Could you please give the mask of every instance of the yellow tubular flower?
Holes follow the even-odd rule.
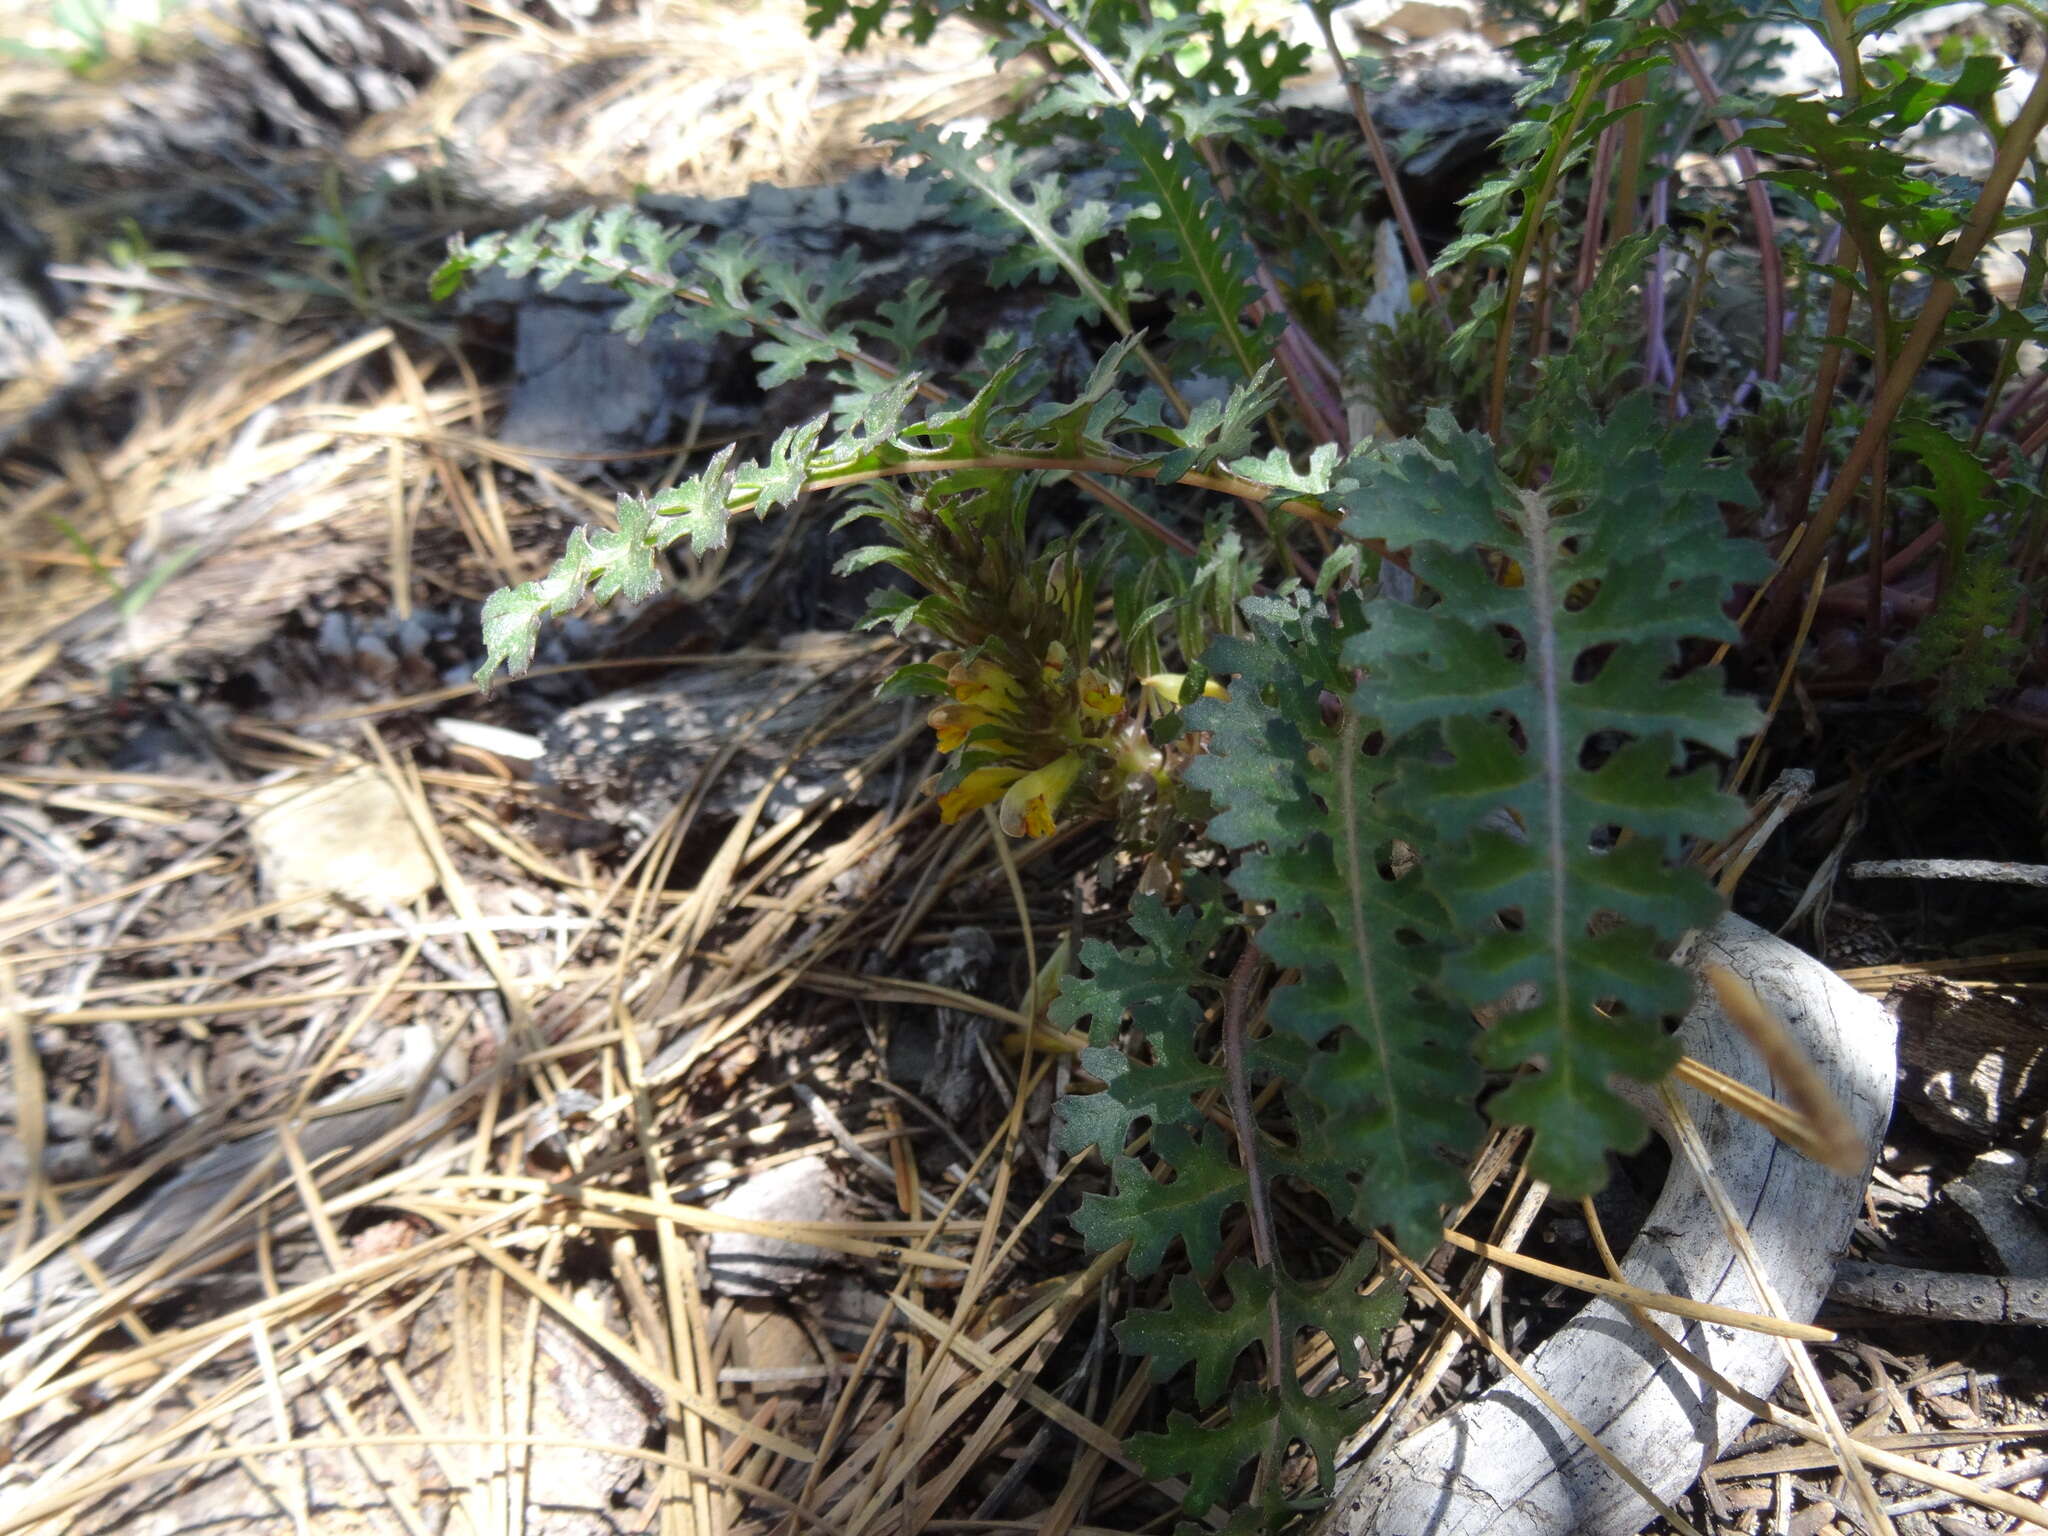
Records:
[[[1163,704],[1170,708],[1178,705],[1185,682],[1185,675],[1176,673],[1160,673],[1144,677],[1139,681],[1154,692]],[[1229,691],[1212,677],[1205,683],[1203,692],[1206,697],[1219,700],[1227,700]]]
[[[1016,780],[1003,795],[999,818],[1002,829],[1009,836],[1045,837],[1054,830],[1054,818],[1061,802],[1078,776],[1082,764],[1078,756],[1068,753],[1039,769]]]
[[[1024,769],[999,765],[979,768],[968,774],[953,789],[938,797],[942,823],[952,825],[964,815],[993,802],[1004,795],[1006,789],[1024,776]]]
[[[949,754],[965,745],[969,734],[978,727],[995,723],[995,717],[983,709],[968,704],[950,703],[937,706],[928,713],[927,723],[937,734],[939,752]],[[1008,752],[1012,749],[1004,743],[988,740],[977,744],[992,752]]]
[[[1017,682],[997,664],[984,658],[969,664],[956,664],[949,670],[947,682],[955,700],[960,703],[991,710],[1004,708],[1016,702],[1020,692]]]
[[[1111,719],[1122,712],[1124,701],[1122,689],[1092,667],[1082,669],[1077,691],[1083,716],[1093,724]]]

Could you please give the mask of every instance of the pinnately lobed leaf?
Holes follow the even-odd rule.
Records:
[[[1215,802],[1210,837],[1243,853],[1231,883],[1242,899],[1271,907],[1257,942],[1271,960],[1300,974],[1270,999],[1272,1022],[1311,1050],[1303,1087],[1330,1113],[1332,1173],[1352,1187],[1351,1207],[1337,1212],[1363,1228],[1391,1225],[1405,1250],[1425,1253],[1438,1239],[1441,1207],[1463,1191],[1462,1163],[1481,1127],[1473,1107],[1479,1084],[1468,1017],[1431,991],[1446,918],[1439,901],[1420,881],[1390,878],[1383,870],[1392,842],[1409,830],[1388,819],[1383,795],[1397,773],[1393,757],[1363,751],[1379,724],[1364,713],[1339,657],[1343,636],[1364,621],[1355,600],[1341,604],[1334,623],[1305,592],[1246,603],[1252,638],[1218,640],[1204,659],[1213,673],[1234,676],[1225,700],[1202,698],[1186,710],[1189,727],[1209,733],[1208,750],[1187,769],[1187,779]]]
[[[1306,1393],[1290,1373],[1274,1391],[1246,1383],[1233,1394],[1226,1419],[1212,1427],[1181,1411],[1169,1414],[1165,1431],[1130,1436],[1129,1448],[1150,1475],[1161,1478],[1185,1472],[1189,1487],[1182,1506],[1192,1513],[1202,1513],[1227,1498],[1242,1466],[1256,1458],[1274,1466],[1289,1446],[1300,1443],[1312,1454],[1323,1487],[1335,1480],[1338,1444],[1366,1418],[1371,1403]],[[1275,1476],[1262,1479],[1268,1521],[1277,1523],[1284,1511]]]
[[[1201,1118],[1193,1097],[1220,1084],[1220,1073],[1203,1060],[1197,1045],[1205,1014],[1204,998],[1219,996],[1224,983],[1204,970],[1204,961],[1225,927],[1225,912],[1216,899],[1170,912],[1156,896],[1140,895],[1133,903],[1129,921],[1141,944],[1122,950],[1100,940],[1087,940],[1079,956],[1088,973],[1068,979],[1048,1011],[1052,1023],[1068,1029],[1088,1020],[1090,1044],[1080,1054],[1080,1067],[1106,1085],[1105,1092],[1063,1098],[1056,1143],[1070,1155],[1098,1145],[1108,1157],[1122,1152],[1138,1120],[1194,1126]],[[1133,1063],[1119,1041],[1127,1013],[1134,1031],[1151,1046],[1151,1062]]]
[[[1606,1152],[1640,1144],[1642,1120],[1608,1085],[1612,1074],[1652,1080],[1676,1061],[1660,1019],[1685,1007],[1688,983],[1661,948],[1719,913],[1719,901],[1702,876],[1675,863],[1684,838],[1717,836],[1740,821],[1740,803],[1717,789],[1711,767],[1687,767],[1688,743],[1726,754],[1757,721],[1753,705],[1725,694],[1714,670],[1679,671],[1682,641],[1735,638],[1722,607],[1734,580],[1761,580],[1770,566],[1760,549],[1726,540],[1717,501],[1749,499],[1742,477],[1707,470],[1699,431],[1664,432],[1645,401],[1564,446],[1553,482],[1541,493],[1516,489],[1494,468],[1489,444],[1437,417],[1423,439],[1351,465],[1337,491],[1348,533],[1404,548],[1435,602],[1376,605],[1372,624],[1346,641],[1343,660],[1369,674],[1367,692],[1392,743],[1409,745],[1387,799],[1408,819],[1426,818],[1435,832],[1424,873],[1449,916],[1439,987],[1464,1007],[1510,1006],[1482,1037],[1480,1055],[1493,1068],[1529,1068],[1490,1104],[1494,1117],[1536,1130],[1531,1172],[1565,1194],[1588,1193],[1603,1180]]]
[[[1243,316],[1259,294],[1255,281],[1257,254],[1217,194],[1191,143],[1174,143],[1155,119],[1139,119],[1126,111],[1109,118],[1110,132],[1138,172],[1136,184],[1154,200],[1134,213],[1127,224],[1135,245],[1144,252],[1155,284],[1195,301],[1173,323],[1176,333],[1190,340],[1218,343],[1247,378],[1259,370],[1264,352]]]
[[[1239,1355],[1266,1342],[1276,1315],[1284,1336],[1295,1339],[1312,1330],[1330,1340],[1340,1372],[1354,1379],[1363,1375],[1383,1333],[1401,1314],[1400,1292],[1386,1285],[1367,1295],[1359,1289],[1373,1269],[1373,1250],[1367,1245],[1337,1273],[1320,1282],[1305,1283],[1241,1259],[1228,1266],[1224,1278],[1231,1304],[1221,1308],[1213,1305],[1199,1280],[1185,1273],[1174,1276],[1165,1308],[1134,1311],[1116,1330],[1126,1353],[1149,1356],[1154,1380],[1165,1381],[1186,1365],[1194,1365],[1195,1403],[1205,1411],[1224,1395]]]

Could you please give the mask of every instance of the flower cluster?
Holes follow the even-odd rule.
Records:
[[[1070,657],[1065,643],[1053,640],[1039,656],[1011,666],[996,657],[993,643],[969,658],[957,652],[941,654],[931,665],[935,679],[942,679],[946,698],[927,715],[941,751],[956,756],[953,765],[928,786],[938,797],[942,820],[950,825],[969,812],[999,801],[998,823],[1009,836],[1049,836],[1063,809],[1099,810],[1138,776],[1155,776],[1162,767],[1161,754],[1147,742],[1142,724],[1126,711],[1125,689],[1098,669]]]
[[[1107,586],[1107,555],[1083,558],[1074,539],[1056,540],[1034,551],[1029,533],[1032,484],[1024,477],[957,474],[912,496],[884,483],[865,487],[864,515],[885,524],[896,541],[849,557],[856,565],[885,560],[914,579],[923,595],[879,597],[869,622],[886,623],[900,635],[916,624],[953,649],[899,669],[884,687],[885,694],[929,698],[928,720],[949,763],[925,785],[947,825],[976,810],[996,805],[1000,827],[1011,837],[1046,837],[1062,824],[1134,807],[1133,790],[1154,791],[1167,783],[1166,755],[1151,743],[1143,721],[1149,706],[1129,702],[1118,649],[1093,658],[1098,596]]]

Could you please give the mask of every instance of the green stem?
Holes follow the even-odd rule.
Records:
[[[1103,474],[1136,479],[1158,479],[1159,465],[1143,460],[1106,457],[1067,457],[1023,451],[957,457],[931,458],[824,474],[805,481],[805,491],[825,490],[901,475],[948,473],[962,470],[997,469]],[[1273,488],[1227,472],[1188,472],[1174,482],[1264,505]],[[1335,529],[1342,520],[1316,502],[1298,497],[1279,504],[1277,510]],[[749,511],[753,503],[742,494],[728,504],[731,512]]]
[[[1778,577],[1775,594],[1762,621],[1761,633],[1777,633],[1789,622],[1802,598],[1836,525],[1887,442],[1889,430],[1915,378],[1941,338],[1944,323],[1960,292],[1954,278],[1970,269],[1999,224],[2008,195],[2039,134],[2048,126],[2048,71],[2038,77],[2008,131],[1963,230],[1949,246],[1942,269],[1934,276],[1911,330],[1897,354],[1864,424],[1828,493],[1813,516],[1794,558]]]
[[[1495,346],[1487,419],[1489,435],[1498,440],[1503,430],[1506,405],[1506,392],[1515,331],[1514,321],[1532,248],[1576,133],[1597,88],[1600,71],[1590,68],[1581,71],[1574,85],[1565,130],[1553,136],[1540,166],[1536,190],[1528,196],[1512,245],[1507,267],[1506,287]]]

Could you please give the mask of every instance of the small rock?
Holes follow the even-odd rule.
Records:
[[[820,1279],[836,1262],[834,1254],[810,1244],[787,1238],[747,1233],[715,1232],[708,1239],[706,1271],[712,1289],[728,1296],[776,1297]],[[848,1197],[822,1157],[810,1156],[774,1166],[744,1179],[708,1206],[714,1214],[760,1222],[820,1222],[852,1219]]]
[[[397,790],[381,772],[366,768],[307,788],[297,784],[279,786],[258,796],[264,807],[250,823],[249,832],[270,897],[280,900],[311,893],[338,899],[371,913],[409,902],[433,888],[439,877]],[[285,922],[306,922],[317,913],[312,904],[303,904],[284,915]]]

